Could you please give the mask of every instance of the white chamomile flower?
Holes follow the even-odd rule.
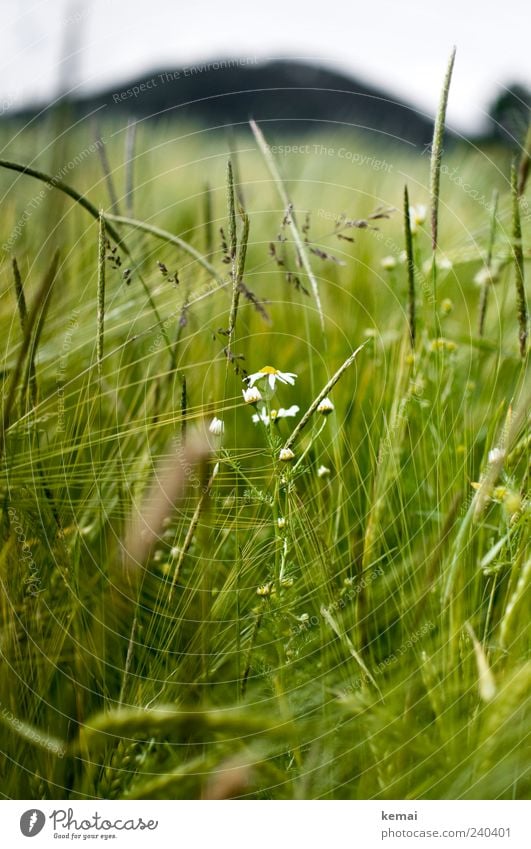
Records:
[[[317,470],[317,476],[320,478],[328,477],[330,475],[331,471],[329,468],[324,465],[320,465]]]
[[[437,266],[439,270],[446,271],[450,271],[453,267],[453,263],[449,258],[445,256],[441,256],[437,262]]]
[[[253,414],[252,420],[255,424],[261,422],[267,426],[272,422],[276,421],[279,419],[289,417],[294,417],[298,413],[300,408],[296,405],[292,405],[289,409],[281,408],[277,410],[272,409],[269,415],[265,407],[257,414]]]
[[[209,430],[213,435],[217,436],[221,436],[224,431],[224,424],[222,420],[216,417],[214,417],[211,422],[209,426]]]
[[[295,455],[293,451],[289,448],[282,448],[279,453],[279,459],[284,462],[290,462],[294,459]]]
[[[242,390],[243,399],[246,404],[252,405],[257,403],[262,400],[262,395],[257,387],[254,386],[247,389]]]
[[[480,286],[484,286],[497,283],[500,276],[500,268],[494,264],[492,267],[484,266],[478,271],[474,277],[474,283]]]
[[[248,387],[252,388],[256,382],[264,381],[264,385],[268,385],[271,391],[275,391],[275,385],[277,380],[281,383],[293,385],[297,376],[296,374],[282,372],[271,366],[265,366],[257,372],[252,374],[245,378],[248,382]]]
[[[425,223],[426,219],[427,210],[425,205],[420,204],[415,206],[410,206],[409,210],[410,228],[412,234],[416,234],[420,226]]]
[[[444,272],[450,271],[453,267],[452,261],[448,257],[442,256],[437,258],[436,263],[436,267],[439,271]],[[425,275],[431,274],[433,270],[433,258],[429,258],[424,261],[422,268]]]
[[[287,409],[281,408],[277,411],[271,410],[271,416],[273,420],[280,418],[292,417],[296,416],[300,409],[298,405],[293,405]]]
[[[332,401],[326,396],[319,404],[317,407],[317,411],[323,415],[328,415],[334,411],[334,405]]]
[[[395,257],[391,256],[387,256],[382,259],[380,264],[383,269],[388,271],[393,270],[396,266],[396,261]]]
[[[481,286],[488,285],[491,281],[491,273],[489,267],[483,266],[475,275],[473,279],[476,285]]]

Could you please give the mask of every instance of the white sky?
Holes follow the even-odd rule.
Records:
[[[84,91],[93,90],[150,70],[178,66],[220,57],[303,58],[318,60],[377,85],[431,113],[435,111],[447,59],[453,43],[458,50],[448,114],[450,125],[467,131],[479,128],[491,97],[510,81],[531,81],[530,14],[525,0],[334,0],[264,0],[258,3],[251,0],[2,0],[2,25],[0,29],[0,110],[56,94],[60,79],[66,75],[71,87],[81,85]],[[77,43],[68,65],[60,64],[67,21],[77,32]]]

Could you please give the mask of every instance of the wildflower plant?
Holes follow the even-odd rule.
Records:
[[[296,456],[291,449],[282,448],[282,441],[281,425],[284,420],[295,418],[301,409],[295,403],[287,408],[273,406],[274,400],[279,391],[293,387],[297,378],[295,373],[282,371],[269,365],[246,377],[247,389],[243,390],[243,396],[245,403],[254,405],[257,411],[252,414],[252,422],[264,432],[271,459],[273,480],[272,515],[274,531],[276,537],[273,579],[278,601],[281,599],[282,585],[285,575],[286,558],[289,546],[288,531],[283,511],[289,513],[289,500],[288,495],[291,479],[288,469]]]

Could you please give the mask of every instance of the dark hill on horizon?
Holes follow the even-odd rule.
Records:
[[[246,125],[250,118],[268,123],[267,133],[273,136],[344,127],[354,128],[373,143],[400,143],[407,147],[428,145],[432,139],[433,121],[408,104],[395,100],[383,91],[338,72],[302,62],[276,61],[260,64],[250,60],[221,60],[170,70],[160,70],[94,94],[69,99],[69,107],[80,117],[98,111],[98,118],[104,121],[112,117],[143,119],[178,119],[201,126]],[[25,109],[18,117],[34,117],[42,108]]]
[[[260,63],[252,59],[222,59],[169,70],[159,70],[89,95],[65,97],[60,101],[78,118],[97,113],[99,120],[117,119],[180,120],[201,127],[246,126],[250,118],[267,125],[267,135],[272,137],[343,128],[353,128],[373,145],[395,143],[410,149],[430,145],[433,132],[433,118],[382,90],[340,72],[306,62],[282,60]],[[498,141],[513,147],[523,140],[529,120],[531,93],[527,87],[515,84],[504,88],[503,93],[490,107],[490,129],[473,141]],[[14,117],[25,121],[50,111],[36,105],[18,112]],[[446,129],[447,143],[456,142],[459,136]]]

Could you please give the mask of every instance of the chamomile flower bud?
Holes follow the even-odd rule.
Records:
[[[277,525],[279,529],[281,529],[285,528],[286,524],[286,519],[283,517],[278,517],[277,521]]]
[[[437,351],[446,351],[453,354],[457,349],[457,344],[451,340],[440,337],[439,338],[431,340],[430,345],[430,350],[434,352]]]
[[[334,405],[330,399],[326,396],[320,403],[317,408],[317,411],[324,415],[329,415],[334,409]]]
[[[254,405],[255,404],[262,400],[262,395],[257,387],[254,386],[247,389],[242,390],[243,399],[246,404]]]
[[[213,435],[217,436],[221,436],[224,431],[224,424],[222,420],[216,417],[214,417],[211,422],[209,426],[209,430]]]
[[[282,448],[279,453],[279,459],[284,462],[290,462],[294,459],[295,455],[293,451],[289,448]]]
[[[389,271],[393,270],[396,266],[396,259],[392,256],[387,256],[381,259],[381,267],[385,270]]]
[[[320,478],[328,477],[330,475],[331,471],[329,468],[321,464],[317,470],[317,476]]]

